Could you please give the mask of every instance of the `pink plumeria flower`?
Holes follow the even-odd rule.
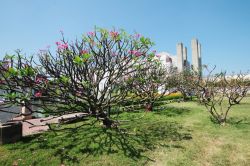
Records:
[[[86,50],[82,50],[81,49],[80,54],[87,54],[89,52]]]
[[[137,33],[133,36],[138,39],[139,38],[141,37],[141,34]]]
[[[59,42],[55,42],[56,45],[61,45],[61,43]]]
[[[137,57],[141,56],[143,54],[139,51],[135,50],[130,50],[128,53],[136,56]]]
[[[35,97],[41,97],[42,95],[42,93],[41,92],[37,92],[36,94],[35,92]]]
[[[119,34],[119,33],[115,31],[111,31],[110,34],[111,37],[113,38],[117,38]]]
[[[159,58],[162,56],[158,54],[157,55],[156,53],[156,57]]]
[[[141,56],[143,54],[141,52],[137,51],[137,53],[136,51],[134,55],[137,57]]]
[[[36,81],[36,85],[37,84],[41,83],[42,79],[43,78],[37,77],[35,83]]]
[[[60,50],[64,50],[68,48],[68,44],[66,43],[64,43],[56,42],[57,48]]]
[[[65,49],[69,48],[68,47],[68,44],[66,43],[61,45],[63,46],[62,47]]]
[[[88,32],[87,35],[93,37],[95,34],[95,32]]]

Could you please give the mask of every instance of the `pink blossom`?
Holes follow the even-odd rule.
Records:
[[[45,82],[47,85],[48,81],[46,78],[40,77],[36,77],[35,83],[38,84],[43,83],[41,82]]]
[[[138,51],[135,53],[135,57],[136,56],[138,57],[142,55],[142,53]]]
[[[117,38],[119,34],[119,33],[115,31],[111,31],[110,34],[111,37],[113,38]]]
[[[141,37],[141,34],[137,33],[133,36],[138,39],[139,38]]]
[[[61,45],[63,46],[62,47],[65,49],[69,48],[68,47],[68,44],[66,43]]]
[[[88,32],[87,35],[93,37],[95,34],[95,32]]]
[[[81,49],[80,54],[87,54],[89,52],[86,50],[82,50]]]
[[[138,57],[142,55],[143,54],[139,51],[135,50],[131,50],[127,53],[134,55]]]
[[[37,84],[41,83],[42,79],[43,78],[37,77],[35,83],[36,81],[36,85]]]
[[[59,50],[63,50],[68,48],[68,44],[66,43],[56,42],[57,47]]]
[[[162,56],[160,54],[156,54],[156,57],[159,58]]]
[[[36,94],[35,92],[35,97],[41,97],[42,95],[42,93],[41,92],[37,92]]]
[[[56,45],[61,45],[61,43],[59,42],[55,42]]]

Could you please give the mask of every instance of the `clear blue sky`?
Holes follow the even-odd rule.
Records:
[[[165,51],[176,54],[176,43],[183,42],[188,48],[188,55],[191,59],[190,42],[193,37],[198,38],[202,45],[202,49],[203,63],[218,66],[218,70],[225,70],[234,71],[245,70],[250,70],[250,0],[148,0],[48,0],[0,0],[0,57],[2,58],[5,53],[12,53],[16,49],[22,49],[27,55],[32,54],[36,54],[38,50],[44,48],[48,45],[54,45],[55,41],[60,40],[60,35],[59,31],[63,30],[67,39],[72,40],[93,29],[95,25],[99,27],[112,28],[112,27],[123,28],[129,32],[136,31],[152,39],[156,44],[155,49],[160,52]]]

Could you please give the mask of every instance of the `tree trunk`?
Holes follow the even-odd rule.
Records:
[[[145,107],[145,111],[148,112],[152,112],[153,110],[153,103],[146,103]]]
[[[223,126],[225,126],[226,120],[224,120],[224,119],[220,121],[220,125]]]
[[[100,115],[98,116],[98,120],[99,118],[102,122],[104,127],[107,128],[112,128],[114,125],[113,126],[114,122],[114,121],[110,119],[106,113],[104,112],[100,113]]]
[[[219,122],[221,126],[225,126],[226,121],[226,117],[220,117],[219,120]]]
[[[188,98],[186,94],[184,92],[183,97],[183,101],[188,101]]]
[[[110,119],[109,118],[105,118],[101,121],[103,122],[103,126],[106,128],[112,128],[114,122]]]

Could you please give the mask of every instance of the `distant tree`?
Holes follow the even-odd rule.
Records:
[[[228,115],[229,112],[234,105],[239,104],[242,99],[246,96],[248,89],[249,88],[246,83],[245,74],[242,74],[242,73],[234,75],[234,77],[228,77],[225,72],[220,73],[216,74],[212,74],[215,68],[211,70],[210,70],[208,75],[205,78],[201,79],[196,79],[195,87],[196,86],[197,87],[196,92],[196,94],[198,98],[200,103],[205,106],[207,110],[218,123],[224,125],[226,122]]]
[[[139,98],[141,103],[145,103],[145,107],[146,111],[153,111],[153,109],[155,102],[156,101],[161,98],[167,93],[170,93],[170,85],[172,80],[172,76],[174,72],[174,70],[161,64],[157,59],[152,59],[151,61],[147,61],[145,64],[140,66],[142,68],[137,68],[139,69],[135,72],[131,74],[130,78],[132,78],[130,82],[130,86],[133,93],[136,98]]]
[[[174,87],[182,94],[184,102],[190,99],[192,100],[192,98],[194,94],[195,89],[194,82],[194,76],[197,74],[194,71],[190,70],[185,70],[185,71],[178,73],[177,73],[173,76],[174,82]]]
[[[93,116],[102,121],[104,126],[111,127],[116,122],[108,116],[107,109],[117,104],[126,99],[128,92],[124,78],[138,69],[134,66],[142,65],[155,54],[149,51],[153,44],[150,39],[137,34],[130,35],[122,30],[117,31],[113,30],[109,31],[105,29],[97,28],[92,32],[89,32],[80,39],[70,43],[63,37],[61,41],[56,42],[57,48],[55,56],[48,50],[43,50],[38,54],[39,61],[37,64],[31,59],[22,57],[18,51],[17,56],[8,57],[9,60],[13,61],[13,67],[6,69],[1,64],[0,75],[3,79],[0,87],[8,93],[4,97],[9,101],[5,103],[24,106],[30,110],[30,114],[40,111],[32,110],[32,104],[42,109],[44,114],[57,116],[74,112],[83,112],[88,116]],[[33,102],[36,100],[40,102]]]

